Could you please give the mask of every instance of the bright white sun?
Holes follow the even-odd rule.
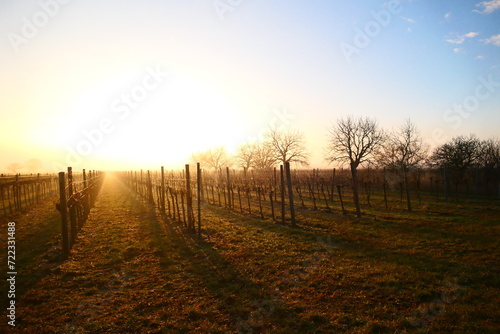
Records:
[[[72,97],[62,110],[47,116],[59,122],[46,121],[48,125],[40,135],[49,146],[62,148],[68,155],[76,155],[84,163],[91,161],[122,162],[126,165],[163,165],[174,164],[178,166],[188,162],[191,153],[206,150],[214,146],[225,145],[230,152],[249,136],[248,129],[249,120],[253,117],[248,111],[248,107],[238,103],[234,96],[221,87],[197,76],[178,73],[172,73],[162,82],[149,90],[144,98],[134,100],[132,92],[143,84],[144,79],[135,73],[102,81]],[[123,107],[127,100],[132,100],[131,106],[125,113]],[[149,84],[155,83],[150,79]]]

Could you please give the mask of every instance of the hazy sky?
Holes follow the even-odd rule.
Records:
[[[232,150],[241,143],[257,139],[271,123],[301,129],[307,140],[313,167],[322,165],[328,126],[341,116],[362,115],[375,117],[383,127],[390,129],[411,117],[430,145],[439,145],[457,135],[475,133],[481,138],[497,136],[500,123],[500,0],[486,1],[426,0],[400,1],[226,0],[72,1],[52,0],[28,1],[2,0],[0,4],[0,172],[10,163],[39,158],[48,170],[71,164],[76,168],[105,169],[157,168],[161,165],[176,167],[186,162],[191,153],[222,144]]]

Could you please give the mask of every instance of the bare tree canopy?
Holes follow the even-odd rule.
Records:
[[[428,146],[422,139],[416,127],[409,118],[399,128],[388,135],[383,146],[381,146],[376,155],[377,162],[380,166],[397,169],[401,168],[405,169],[418,166],[425,162],[428,154]]]
[[[273,127],[268,130],[266,136],[267,142],[270,146],[273,152],[275,159],[285,164],[285,162],[296,163],[303,165],[308,165],[308,154],[305,145],[305,140],[303,134],[297,130]]]
[[[256,144],[254,143],[249,143],[241,145],[237,148],[237,151],[235,157],[235,163],[240,167],[247,169],[247,170],[255,166]]]
[[[273,151],[273,147],[267,143],[256,143],[254,149],[255,147],[254,158],[254,167],[257,169],[269,169],[275,166],[277,161],[274,155]]]
[[[370,159],[375,152],[380,148],[385,139],[383,131],[379,129],[376,121],[367,117],[363,118],[362,117],[356,118],[349,116],[350,117],[340,119],[332,127],[329,131],[330,137],[328,149],[328,153],[326,159],[330,162],[338,161],[350,163],[351,167],[357,168],[362,163]]]
[[[428,146],[423,141],[419,134],[418,129],[408,118],[399,128],[388,135],[383,145],[376,154],[376,158],[378,165],[395,169],[400,173],[404,181],[406,192],[408,211],[412,211],[408,172],[410,168],[418,166],[426,161]]]
[[[203,165],[210,167],[218,171],[221,168],[226,167],[231,165],[231,160],[229,156],[225,147],[223,146],[217,146],[215,147],[203,152],[194,153],[191,158],[195,162],[199,162]]]
[[[330,135],[330,140],[328,148],[327,160],[331,162],[336,161],[345,162],[349,162],[351,170],[353,194],[357,216],[361,218],[361,212],[359,200],[359,189],[357,173],[357,169],[360,164],[369,160],[384,142],[385,136],[382,130],[380,130],[375,120],[368,118],[358,118],[348,117],[339,119],[332,127],[329,131]]]

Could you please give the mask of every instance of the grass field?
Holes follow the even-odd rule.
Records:
[[[404,203],[393,201],[387,211],[375,195],[372,199],[372,207],[363,206],[363,218],[354,218],[351,201],[347,200],[349,214],[345,217],[335,206],[332,211],[297,208],[298,226],[294,228],[252,215],[207,204],[202,210],[203,228],[202,238],[187,233],[176,223],[165,221],[150,207],[137,198],[114,175],[108,175],[98,200],[68,259],[61,257],[58,214],[50,200],[16,218],[18,281],[16,332],[29,333],[374,333],[451,333],[497,333],[500,329],[499,234],[500,204],[498,200],[461,199],[446,206],[432,196],[422,198],[422,204],[414,203],[414,213],[406,212]],[[6,283],[2,282],[2,291],[6,291]]]

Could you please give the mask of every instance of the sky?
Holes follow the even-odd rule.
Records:
[[[26,1],[3,0],[0,4],[0,172],[6,172],[11,162],[24,166],[29,159],[39,159],[44,171],[61,172],[65,167],[110,170],[177,168],[188,162],[192,153],[223,144],[233,153],[238,145],[262,139],[265,129],[272,125],[298,129],[303,133],[310,156],[311,167],[325,167],[325,148],[328,143],[328,128],[342,116],[367,116],[376,119],[381,127],[391,131],[409,118],[417,125],[424,140],[433,148],[456,136],[474,133],[481,139],[497,137],[500,123],[500,1],[412,0],[401,1],[235,0],[159,0],[138,1],[54,0]]]

